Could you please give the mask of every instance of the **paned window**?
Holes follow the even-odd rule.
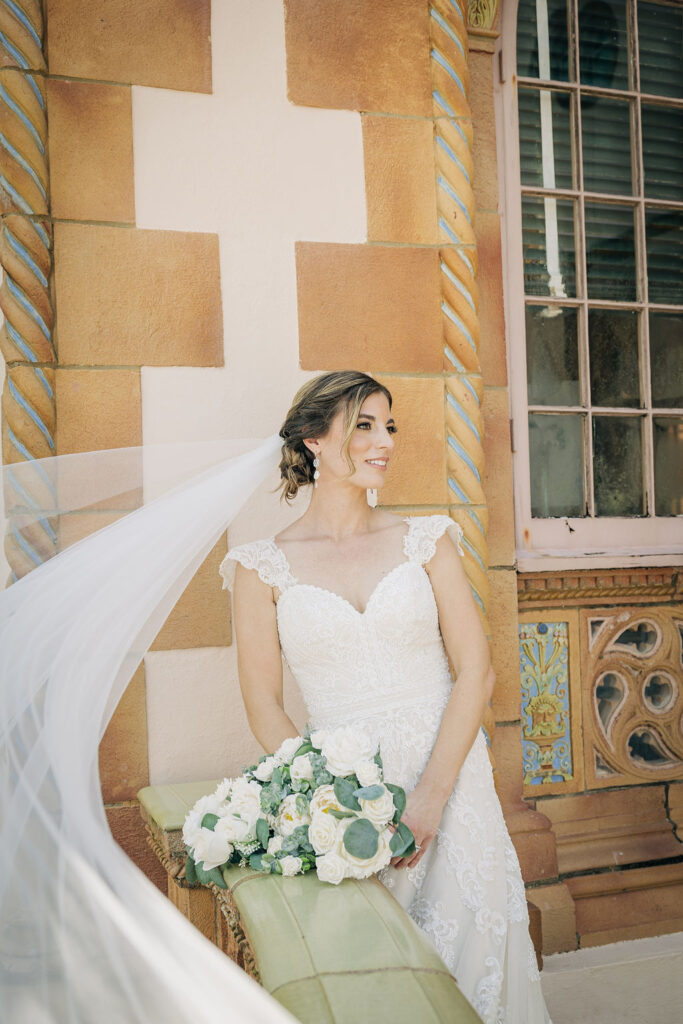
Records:
[[[591,555],[619,548],[625,555],[674,552],[676,536],[683,541],[683,489],[683,5],[639,0],[519,0],[516,28],[516,73],[506,111],[517,149],[516,215],[522,266],[516,280],[524,285],[512,306],[518,336],[512,359],[516,465],[520,555]],[[516,242],[508,227],[508,246]],[[509,186],[506,201],[515,202]]]

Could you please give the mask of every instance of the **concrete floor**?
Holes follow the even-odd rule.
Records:
[[[553,1024],[683,1024],[683,932],[675,934],[612,944],[544,957],[542,985]]]

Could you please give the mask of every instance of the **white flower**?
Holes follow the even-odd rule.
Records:
[[[245,840],[253,838],[253,830],[250,821],[242,818],[238,818],[231,814],[221,817],[215,826],[214,832],[220,835],[229,842],[244,842]]]
[[[214,796],[219,800],[223,801],[227,800],[230,794],[233,782],[233,780],[225,777],[215,790]]]
[[[260,781],[268,781],[272,778],[273,770],[277,764],[275,757],[271,755],[257,765],[252,774]]]
[[[336,776],[347,776],[353,774],[355,767],[360,761],[371,760],[376,752],[376,746],[363,730],[348,726],[344,726],[327,735],[322,746],[322,753],[327,760],[326,769]]]
[[[378,847],[374,856],[367,859],[358,858],[349,853],[343,843],[343,834],[350,823],[351,819],[345,819],[340,823],[342,827],[339,831],[339,844],[336,852],[346,865],[346,873],[351,877],[359,879],[368,877],[388,865],[392,856],[390,845],[392,834],[389,829],[384,829],[378,837]]]
[[[240,776],[233,784],[230,800],[226,810],[230,813],[238,815],[248,822],[250,829],[254,828],[257,820],[261,815],[261,807],[260,803],[261,785],[255,780],[248,780]]]
[[[225,812],[225,805],[215,793],[200,798],[191,809],[186,817],[183,827],[183,840],[187,846],[194,846],[196,836],[201,830],[201,824],[204,817],[207,813],[212,813],[218,816]]]
[[[321,881],[337,885],[346,877],[347,871],[347,865],[343,859],[337,853],[331,852],[321,857],[316,859],[316,869],[318,876]]]
[[[362,816],[371,821],[373,825],[380,827],[385,826],[394,817],[395,809],[392,793],[383,786],[383,793],[374,800],[359,798],[362,810]]]
[[[328,734],[328,730],[321,729],[315,731],[310,734],[310,741],[313,747],[319,749],[321,748]]]
[[[323,811],[313,813],[308,835],[309,840],[317,856],[326,854],[334,848],[337,842],[338,822],[333,816]]]
[[[267,847],[267,853],[273,855],[281,850],[283,839],[282,835],[277,835],[270,837]]]
[[[291,765],[290,771],[291,779],[297,781],[301,781],[306,780],[311,781],[313,778],[313,768],[309,756],[305,754],[294,758]]]
[[[305,742],[301,736],[290,738],[286,738],[275,752],[273,756],[279,765],[289,764],[299,748]]]
[[[300,857],[289,855],[282,858],[279,862],[282,869],[283,876],[292,876],[297,874],[302,870],[303,863]]]
[[[369,786],[380,783],[381,779],[381,774],[380,769],[376,762],[372,760],[364,760],[358,762],[355,767],[355,773],[361,787]]]
[[[276,827],[279,833],[284,836],[290,835],[297,827],[309,824],[311,819],[308,809],[302,815],[297,808],[297,799],[301,794],[289,794],[282,802],[278,811]]]
[[[195,838],[193,857],[196,863],[203,863],[204,870],[208,871],[226,862],[232,853],[232,846],[224,835],[203,827]]]
[[[327,812],[331,809],[338,810],[344,810],[339,803],[334,792],[334,787],[330,784],[318,786],[310,802],[310,810],[311,816],[317,812]]]

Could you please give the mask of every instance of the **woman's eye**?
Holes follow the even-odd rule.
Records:
[[[370,426],[369,422],[358,422],[357,425],[358,428],[369,428]]]
[[[389,432],[393,434],[398,432],[398,428],[394,425],[391,425],[387,428]]]

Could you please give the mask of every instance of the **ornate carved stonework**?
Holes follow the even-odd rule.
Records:
[[[644,608],[582,612],[583,679],[586,775],[588,785],[596,787],[674,780],[681,777],[683,763],[683,608],[653,606]]]
[[[498,13],[499,5],[498,0],[468,0],[467,7],[467,20],[468,28],[479,29],[492,29]]]
[[[572,572],[539,572],[518,574],[518,600],[520,608],[562,606],[567,607],[588,605],[658,603],[683,598],[683,574],[678,567],[583,570]]]

